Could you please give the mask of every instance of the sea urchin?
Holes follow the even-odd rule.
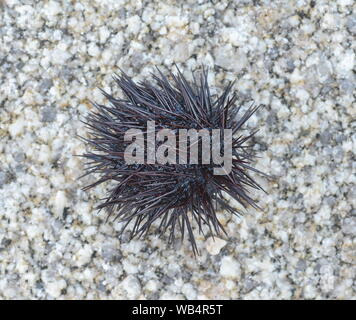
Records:
[[[183,240],[186,229],[194,254],[198,251],[191,223],[195,221],[200,233],[206,226],[212,235],[218,235],[225,231],[216,214],[219,207],[234,214],[241,214],[229,204],[226,195],[236,200],[244,207],[248,205],[258,208],[257,203],[248,195],[248,188],[263,189],[250,175],[250,170],[262,174],[250,165],[256,155],[251,145],[246,143],[257,131],[250,132],[246,135],[241,134],[241,128],[260,106],[251,106],[245,113],[240,112],[242,106],[237,106],[237,95],[232,92],[233,83],[229,83],[221,95],[211,95],[208,84],[208,73],[204,69],[198,79],[193,75],[194,81],[188,82],[177,67],[177,74],[170,73],[170,81],[159,69],[157,74],[152,74],[154,81],[144,81],[136,83],[124,72],[114,78],[124,94],[124,98],[116,98],[103,91],[104,96],[111,102],[109,106],[94,103],[95,111],[91,112],[84,122],[89,130],[87,138],[83,138],[91,150],[81,156],[88,159],[85,175],[93,173],[99,174],[99,180],[83,188],[86,190],[108,181],[112,181],[112,188],[107,196],[97,208],[107,210],[108,217],[113,216],[124,223],[122,231],[132,222],[131,237],[146,235],[152,224],[157,220],[158,231],[162,234],[169,230],[169,243],[173,243],[177,230]],[[171,135],[180,133],[177,138]],[[224,150],[224,157],[220,156]]]

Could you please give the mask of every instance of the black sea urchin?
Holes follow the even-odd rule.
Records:
[[[107,211],[108,217],[114,216],[124,223],[122,231],[133,221],[131,237],[146,235],[154,221],[159,220],[158,230],[162,234],[169,229],[169,243],[173,242],[177,230],[183,240],[186,229],[195,255],[198,250],[195,241],[191,224],[193,220],[197,223],[199,232],[203,232],[203,225],[207,225],[212,235],[218,235],[225,231],[215,214],[219,207],[235,214],[239,214],[228,202],[226,194],[235,199],[245,207],[249,205],[258,208],[255,202],[248,194],[248,187],[263,190],[250,175],[249,171],[264,174],[250,166],[255,156],[252,146],[245,143],[258,131],[251,132],[246,135],[241,134],[241,128],[260,106],[251,106],[245,113],[241,114],[241,106],[237,106],[237,94],[231,94],[233,83],[228,85],[220,96],[211,95],[207,79],[207,72],[203,70],[199,78],[189,83],[177,67],[177,74],[170,73],[170,81],[158,70],[158,75],[152,74],[154,82],[144,81],[136,83],[124,72],[114,78],[124,94],[124,98],[115,98],[103,91],[104,96],[111,102],[109,106],[94,104],[96,110],[90,113],[85,123],[89,130],[89,138],[85,139],[92,151],[81,155],[88,159],[86,174],[97,173],[101,176],[97,181],[87,186],[86,190],[107,181],[112,181],[112,188],[108,195],[98,207]],[[231,151],[231,170],[225,174],[214,174],[214,168],[218,167],[210,159],[206,162],[207,152],[199,151],[196,163],[192,161],[193,144],[201,146],[204,138],[199,135],[194,144],[192,135],[185,151],[188,156],[185,162],[178,162],[176,156],[168,158],[168,153],[172,152],[172,145],[165,145],[167,137],[159,142],[153,140],[154,151],[164,146],[163,157],[167,162],[154,163],[149,152],[148,141],[152,133],[158,137],[158,131],[169,128],[173,133],[183,129],[207,130],[209,139],[215,129],[228,129],[231,133],[230,147]],[[174,141],[173,148],[180,152],[182,135]],[[127,153],[129,149],[133,160],[141,155],[141,161],[127,162]],[[136,139],[128,139],[124,135],[133,130]],[[213,143],[205,150],[213,150],[217,141],[212,138]],[[220,154],[225,147],[222,142],[218,147]],[[227,131],[221,131],[220,138],[224,137]],[[153,121],[156,126],[149,128]],[[137,130],[144,133],[137,135]]]

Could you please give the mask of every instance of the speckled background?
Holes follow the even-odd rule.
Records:
[[[0,9],[0,298],[5,299],[164,299],[168,298],[187,299],[355,299],[356,262],[355,171],[355,131],[352,127],[355,116],[355,40],[356,26],[355,5],[353,0],[276,0],[208,1],[204,0],[170,1],[113,0],[83,1],[34,1],[2,0]],[[121,68],[137,79],[145,79],[157,64],[165,73],[175,62],[184,70],[187,77],[203,63],[211,68],[209,83],[219,90],[230,80],[238,79],[234,88],[239,91],[242,102],[249,99],[267,105],[250,120],[248,127],[261,127],[255,141],[261,156],[255,166],[275,177],[273,181],[262,181],[269,195],[257,194],[262,211],[250,209],[241,220],[222,212],[218,215],[230,236],[214,241],[197,236],[201,256],[194,260],[188,241],[166,249],[166,238],[158,239],[154,232],[145,241],[118,239],[119,223],[103,223],[105,216],[97,214],[94,207],[105,192],[104,186],[85,193],[80,190],[92,177],[77,181],[83,170],[81,159],[72,155],[84,152],[85,148],[75,135],[86,135],[80,120],[91,108],[89,100],[104,101],[97,87],[116,93],[111,76]]]

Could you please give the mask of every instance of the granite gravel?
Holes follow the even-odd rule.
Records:
[[[1,0],[0,5],[0,299],[356,299],[355,130],[355,60],[356,6],[353,0],[243,0],[239,1],[173,0],[158,1],[136,0],[65,1]],[[250,209],[240,218],[220,211],[219,216],[229,235],[215,241],[209,235],[196,237],[201,256],[194,258],[188,241],[178,242],[171,248],[166,247],[167,237],[158,238],[154,231],[144,240],[129,240],[127,233],[119,240],[120,223],[105,222],[105,215],[96,213],[95,207],[109,186],[98,187],[87,193],[80,189],[96,177],[77,178],[83,173],[83,161],[75,155],[85,152],[85,146],[75,135],[85,135],[85,127],[80,121],[92,108],[90,101],[105,102],[98,87],[118,95],[112,76],[120,67],[137,80],[146,79],[157,65],[165,73],[172,69],[176,62],[187,77],[191,77],[190,70],[199,70],[203,64],[210,68],[209,83],[218,91],[233,79],[242,104],[256,103],[266,105],[256,113],[246,128],[261,128],[254,141],[260,156],[255,167],[272,175],[271,181],[259,179],[269,194],[255,193],[262,211]]]

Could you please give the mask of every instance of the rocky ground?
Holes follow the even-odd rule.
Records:
[[[356,265],[355,166],[355,132],[352,121],[355,117],[355,42],[356,26],[355,5],[353,0],[270,0],[212,1],[202,0],[132,1],[126,0],[66,1],[2,0],[0,7],[0,298],[5,299],[167,299],[356,299]],[[158,239],[154,232],[145,240],[117,239],[121,224],[104,222],[105,216],[96,212],[94,207],[105,193],[105,185],[86,193],[80,189],[95,177],[78,180],[83,171],[82,160],[72,155],[84,153],[85,147],[76,135],[85,135],[84,125],[80,121],[91,108],[90,101],[104,102],[98,86],[110,92],[117,92],[111,76],[121,68],[136,79],[145,79],[157,64],[164,73],[171,69],[175,61],[190,78],[190,70],[198,70],[202,64],[210,67],[209,83],[219,90],[230,80],[237,79],[235,87],[243,101],[252,100],[267,105],[253,117],[247,127],[261,127],[255,142],[261,156],[255,166],[274,176],[274,180],[262,182],[269,195],[255,194],[263,211],[250,210],[240,219],[222,212],[219,216],[229,235],[214,242],[199,235],[197,241],[202,255],[194,259],[188,241],[167,249],[166,238]]]

